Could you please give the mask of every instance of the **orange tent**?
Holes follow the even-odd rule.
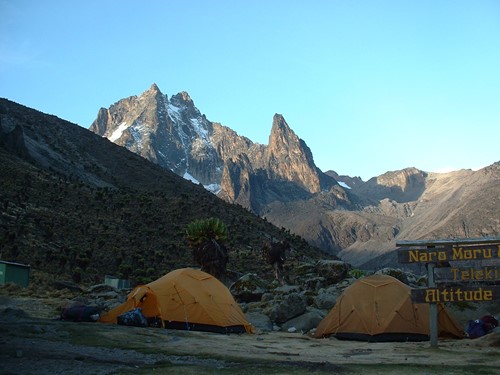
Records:
[[[146,285],[137,286],[128,296],[126,302],[101,316],[99,322],[110,323],[116,323],[119,315],[138,307],[142,308],[142,312],[147,318],[160,317],[166,328],[208,331],[217,332],[244,332],[253,333],[254,329],[248,321],[226,286],[211,275],[201,271],[188,268],[173,271],[158,279]]]
[[[429,304],[417,304],[411,301],[411,288],[395,278],[385,275],[373,275],[359,280],[350,286],[346,288],[329,314],[321,321],[316,330],[315,337],[319,338],[333,335],[340,339],[347,339],[369,341],[424,341],[429,340]],[[464,332],[447,312],[443,305],[438,305],[438,324],[440,337],[459,338],[464,337]]]

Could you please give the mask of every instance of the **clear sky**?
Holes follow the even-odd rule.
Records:
[[[154,81],[168,97],[185,90],[209,120],[222,123],[255,142],[267,144],[274,113],[282,114],[296,134],[310,146],[318,168],[367,179],[389,171],[413,166],[428,172],[484,167],[500,159],[500,0],[300,0],[154,0],[140,1],[118,0],[0,0],[0,96],[89,128],[100,107],[107,107],[121,99],[147,90]]]

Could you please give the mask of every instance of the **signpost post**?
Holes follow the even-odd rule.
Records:
[[[400,263],[425,263],[427,268],[427,289],[418,289],[412,290],[412,299],[416,302],[429,303],[430,313],[430,335],[431,347],[438,347],[438,313],[437,304],[445,302],[473,302],[492,301],[500,298],[500,258],[500,237],[487,237],[474,239],[403,241],[397,242],[398,250],[398,259]],[[450,269],[447,276],[436,277],[435,273],[436,269],[442,270],[443,265]],[[461,268],[457,266],[450,266],[456,262],[465,262],[474,263],[472,267]],[[478,261],[485,261],[490,263],[488,266],[475,266]],[[475,286],[464,285],[462,284],[475,282]],[[447,283],[444,287],[437,285],[439,283]]]
[[[431,347],[438,347],[438,317],[437,302],[431,302],[429,308],[429,315],[430,333],[430,337]],[[429,263],[427,268],[428,278],[428,287],[435,287],[434,274],[434,270],[435,266],[433,263]]]

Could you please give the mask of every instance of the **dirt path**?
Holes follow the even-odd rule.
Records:
[[[250,335],[229,335],[148,328],[128,327],[95,323],[73,323],[54,320],[47,316],[52,311],[47,301],[34,301],[30,299],[14,299],[1,297],[0,314],[0,374],[133,374],[235,374],[271,373],[276,374],[326,373],[349,374],[365,373],[378,374],[481,374],[499,374],[500,362],[500,333],[494,333],[479,339],[440,341],[438,348],[431,348],[429,342],[411,343],[371,343],[330,339],[315,339],[305,335],[280,332]]]

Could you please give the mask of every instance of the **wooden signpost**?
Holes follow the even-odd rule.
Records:
[[[500,299],[500,241],[500,237],[487,237],[474,239],[403,241],[397,242],[398,250],[398,259],[400,263],[425,263],[427,268],[427,289],[412,289],[412,299],[416,302],[430,303],[430,334],[431,346],[437,347],[438,333],[437,320],[437,303],[452,302],[480,302]],[[456,266],[456,262],[468,263],[467,267]],[[477,265],[477,262],[485,262],[489,265]]]
[[[457,287],[450,287],[446,288],[434,287],[435,288],[430,287],[426,289],[417,289],[412,291],[412,299],[416,302],[436,303],[453,302],[477,302],[492,301],[500,298],[500,286],[463,287],[462,285]]]
[[[460,261],[471,261],[491,259],[499,259],[500,248],[499,244],[494,245],[490,244],[486,245],[475,245],[463,246],[459,244],[455,245],[448,244],[437,247],[435,245],[423,247],[416,247],[409,245],[404,246],[398,250],[398,259],[400,263],[422,263]],[[401,246],[401,242],[396,245]]]

